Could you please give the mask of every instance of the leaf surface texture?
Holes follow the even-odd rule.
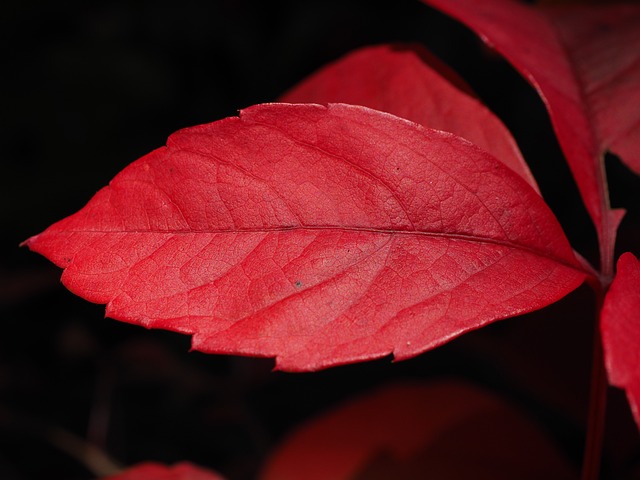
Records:
[[[106,316],[148,327],[168,329],[193,335],[193,348],[204,352],[276,357],[277,368],[294,371],[311,370],[394,354],[397,359],[409,358],[492,321],[531,311],[558,300],[581,284],[585,276],[558,223],[540,196],[518,175],[483,150],[454,135],[425,128],[392,115],[358,106],[269,104],[252,107],[235,117],[177,132],[169,138],[167,146],[150,153],[123,170],[80,211],[25,242],[64,269],[62,281],[72,291],[90,301],[107,304]]]

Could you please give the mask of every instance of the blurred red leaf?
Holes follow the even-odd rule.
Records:
[[[483,2],[472,0],[422,0],[464,23],[480,35],[484,41],[496,49],[534,86],[545,101],[559,141],[599,235],[602,259],[612,258],[616,231],[623,212],[610,209],[603,162],[604,153],[610,151],[617,154],[635,173],[640,173],[640,60],[640,5],[537,7],[512,0],[495,0]]]
[[[169,467],[158,463],[150,462],[145,462],[132,467],[116,475],[105,478],[103,480],[225,480],[221,476],[211,471],[193,465],[187,462],[182,462]]]
[[[424,478],[512,480],[570,479],[575,477],[568,464],[537,426],[516,409],[500,399],[470,385],[457,382],[435,382],[428,384],[404,384],[387,387],[356,399],[298,427],[270,456],[260,476],[261,480],[298,480],[408,479]]]
[[[625,389],[636,422],[640,428],[640,271],[640,261],[630,253],[625,253],[620,258],[617,265],[617,273],[606,296],[601,314],[601,328],[606,366],[610,383],[621,388]]]
[[[64,269],[62,280],[69,289],[92,302],[107,303],[107,315],[127,322],[193,334],[193,348],[205,352],[277,357],[277,368],[295,371],[310,370],[393,354],[399,359],[411,357],[489,322],[540,308],[561,298],[582,283],[584,275],[558,223],[540,196],[519,176],[490,155],[454,135],[427,129],[393,116],[362,107],[273,104],[251,107],[237,117],[180,131],[169,138],[168,145],[131,164],[81,210],[25,242]]]
[[[535,190],[539,189],[511,134],[495,115],[471,94],[471,89],[459,76],[425,49],[418,46],[381,45],[354,51],[337,61],[323,68],[300,83],[282,97],[280,101],[294,103],[345,103],[365,106],[396,115],[428,127],[453,133],[468,140],[492,154],[522,176]]]

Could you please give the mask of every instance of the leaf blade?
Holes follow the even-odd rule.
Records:
[[[201,467],[196,466],[188,462],[181,462],[171,466],[166,466],[162,464],[154,462],[143,462],[129,468],[118,474],[104,478],[103,480],[223,480],[223,477],[212,471]]]
[[[543,200],[523,179],[482,150],[452,135],[426,129],[397,117],[357,106],[275,105],[256,106],[242,112],[241,116],[181,131],[169,138],[167,147],[154,151],[126,168],[81,211],[27,241],[27,245],[65,268],[62,281],[70,290],[94,302],[107,303],[107,315],[128,322],[192,334],[193,348],[207,352],[277,357],[278,369],[309,370],[380,357],[395,351],[396,358],[408,358],[488,322],[536,309],[560,298],[581,284],[585,276],[559,226]]]
[[[625,253],[619,258],[617,266],[617,273],[605,298],[602,310],[600,323],[605,359],[605,364],[611,384],[625,390],[637,425],[640,429],[640,367],[637,354],[640,337],[640,263],[632,253]]]

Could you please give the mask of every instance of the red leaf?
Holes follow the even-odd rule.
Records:
[[[511,480],[563,479],[575,478],[566,462],[535,424],[502,400],[472,386],[455,382],[436,382],[429,384],[407,384],[384,388],[345,404],[297,428],[271,455],[260,476],[261,480],[336,480],[392,478],[396,480],[426,478]]]
[[[596,226],[600,240],[602,259],[612,258],[616,230],[623,212],[610,210],[602,155],[608,150],[620,155],[629,167],[640,174],[640,56],[640,7],[636,5],[599,6],[577,6],[541,9],[511,0],[496,0],[481,2],[473,0],[422,0],[465,23],[513,64],[538,91],[544,99],[560,143],[577,183],[586,206]]]
[[[360,49],[325,67],[299,84],[281,98],[282,102],[297,103],[317,103],[324,104],[337,102],[361,105],[396,115],[428,127],[453,133],[468,140],[492,154],[522,176],[535,190],[539,189],[512,136],[498,118],[480,102],[470,94],[471,90],[458,75],[422,47],[382,45]]]
[[[640,261],[630,253],[625,253],[619,258],[617,266],[617,273],[605,298],[601,316],[601,328],[606,367],[610,383],[625,390],[636,422],[640,428],[640,357],[639,353],[640,337]]]
[[[130,468],[119,474],[103,479],[104,480],[225,480],[221,476],[211,471],[193,465],[187,462],[182,462],[170,467],[160,464],[152,462],[145,462]]]
[[[124,321],[193,334],[193,348],[205,352],[277,357],[278,369],[310,370],[394,354],[399,359],[411,357],[489,322],[540,308],[562,297],[581,283],[585,277],[558,223],[539,195],[520,177],[484,151],[450,134],[426,129],[397,117],[361,107],[275,104],[250,107],[238,117],[180,131],[169,138],[168,145],[131,164],[79,212],[25,242],[66,270],[61,278],[67,287],[90,301],[107,304],[107,315]]]

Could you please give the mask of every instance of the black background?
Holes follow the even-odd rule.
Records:
[[[579,465],[584,432],[591,351],[592,297],[585,287],[543,311],[493,325],[412,360],[393,364],[388,359],[309,374],[271,373],[272,360],[189,354],[189,338],[175,334],[148,330],[103,318],[103,307],[76,298],[59,284],[59,270],[18,244],[76,210],[130,162],[160,145],[177,129],[237,114],[238,108],[274,100],[288,88],[326,62],[362,45],[396,41],[422,43],[456,69],[512,130],[544,193],[577,251],[596,262],[595,236],[554,138],[542,103],[533,91],[508,65],[488,50],[466,29],[415,0],[380,2],[350,0],[260,1],[239,0],[182,2],[5,2],[1,8],[0,184],[0,479],[88,478],[94,475],[49,434],[56,427],[89,440],[126,466],[146,459],[172,463],[184,459],[217,469],[232,479],[253,478],[269,451],[291,427],[318,412],[370,387],[401,378],[462,378],[498,392],[528,412],[551,435],[572,463]],[[630,478],[639,469],[638,436],[621,392],[612,390],[604,467],[617,478]],[[612,204],[630,209],[620,234],[620,250],[638,251],[639,181],[614,159],[609,161]]]

